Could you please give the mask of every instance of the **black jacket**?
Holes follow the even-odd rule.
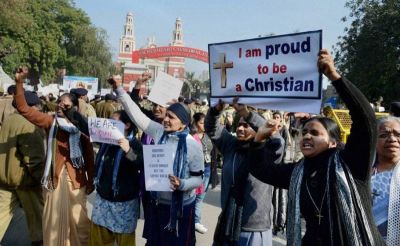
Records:
[[[131,148],[127,154],[123,153],[120,162],[117,178],[117,191],[116,195],[112,189],[112,182],[114,165],[114,161],[120,148],[119,146],[114,145],[110,145],[108,151],[102,155],[98,155],[96,158],[96,178],[99,172],[99,163],[104,155],[104,164],[103,164],[101,176],[97,185],[96,186],[97,193],[104,199],[111,201],[120,202],[131,200],[138,197],[139,191],[139,176],[140,172],[143,172],[143,162],[142,145],[138,140],[134,139],[130,143]]]

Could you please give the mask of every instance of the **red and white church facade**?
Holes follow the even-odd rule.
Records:
[[[162,71],[174,77],[184,80],[185,78],[185,58],[181,57],[167,56],[163,57],[157,56],[149,57],[137,56],[135,59],[135,54],[142,53],[148,51],[157,51],[157,47],[154,37],[149,37],[146,45],[140,49],[136,49],[136,38],[134,30],[134,16],[130,11],[126,17],[126,21],[124,27],[124,32],[120,39],[119,51],[117,61],[123,70],[123,80],[124,86],[127,90],[131,86],[144,71],[149,71],[152,75],[152,80],[142,89],[141,94],[147,94],[147,89],[151,87],[154,80],[157,76],[158,72]],[[164,49],[170,47],[174,49],[180,47],[184,49],[182,22],[180,18],[177,18],[175,22],[175,27],[173,31],[173,37],[171,42],[168,47],[160,47]]]

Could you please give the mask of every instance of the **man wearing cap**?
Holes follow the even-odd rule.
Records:
[[[97,94],[93,97],[95,98],[90,101],[91,106],[95,109],[97,105],[101,100],[101,95],[99,94]]]
[[[3,237],[10,222],[18,206],[22,206],[26,215],[31,240],[33,245],[42,241],[42,227],[43,199],[40,182],[43,172],[45,156],[44,145],[45,134],[44,130],[36,126],[31,123],[18,113],[13,113],[3,122],[3,126],[0,132],[0,217],[1,221],[0,226],[0,242]],[[41,102],[36,94],[26,91],[25,96],[28,105],[39,111]],[[18,242],[14,241],[9,245],[18,245]],[[5,244],[8,242],[1,242]]]
[[[119,109],[115,103],[116,101],[116,96],[112,94],[106,94],[105,97],[105,101],[103,102],[98,103],[96,107],[96,111],[97,117],[104,118],[111,118],[112,114]]]
[[[86,89],[82,88],[73,88],[75,89],[71,89],[70,93],[74,94],[77,96],[79,103],[78,108],[78,112],[80,113],[87,118],[90,117],[96,117],[96,112],[94,108],[88,103],[87,102],[87,96],[88,92]]]

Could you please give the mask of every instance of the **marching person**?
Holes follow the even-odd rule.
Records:
[[[204,161],[204,171],[203,182],[202,186],[197,189],[196,192],[195,215],[195,227],[196,231],[203,234],[209,230],[201,223],[201,210],[202,204],[207,192],[209,184],[211,173],[211,152],[213,149],[213,144],[210,138],[205,132],[204,124],[205,114],[200,112],[193,115],[193,121],[191,127],[191,134],[202,146],[205,163]]]
[[[340,142],[340,130],[337,124],[329,118],[319,117],[311,118],[303,123],[302,138],[300,144],[304,159],[299,162],[285,165],[275,165],[271,159],[275,156],[269,146],[263,146],[263,142],[278,130],[278,124],[273,120],[258,130],[253,148],[249,151],[248,160],[250,168],[250,173],[263,182],[282,188],[288,189],[288,208],[287,241],[289,246],[306,245],[386,245],[374,224],[371,207],[372,203],[370,187],[370,180],[371,170],[374,158],[376,138],[376,122],[375,115],[366,98],[353,84],[338,74],[334,65],[333,60],[327,50],[323,49],[319,52],[318,67],[330,80],[350,111],[352,122],[351,133],[344,148]],[[301,216],[306,220],[306,232],[302,239]]]
[[[195,245],[194,215],[195,195],[195,189],[201,185],[204,166],[204,159],[201,147],[189,133],[188,127],[190,123],[190,111],[186,106],[180,103],[175,103],[169,106],[162,124],[151,120],[141,111],[137,104],[133,102],[129,95],[125,92],[121,85],[121,79],[114,76],[109,80],[118,96],[126,112],[138,128],[154,139],[156,143],[172,145],[176,151],[175,158],[173,162],[173,172],[169,176],[172,192],[153,192],[151,205],[150,228],[150,236],[146,243],[151,246],[166,245],[176,245],[180,246]]]
[[[379,231],[389,246],[400,245],[400,159],[400,118],[392,116],[381,118],[378,121],[378,132],[376,149],[377,153],[377,160],[373,168],[371,182],[372,186],[373,208],[373,213],[376,225]]]
[[[120,246],[135,245],[135,231],[139,214],[139,173],[143,171],[143,165],[142,146],[135,136],[137,132],[135,125],[131,121],[125,111],[117,111],[112,114],[112,119],[120,121],[124,123],[125,129],[124,134],[125,138],[121,138],[118,143],[120,145],[102,144],[96,158],[96,170],[95,183],[97,192],[93,207],[90,242],[89,245],[93,246],[102,245],[108,245],[113,246],[115,242]]]
[[[45,190],[44,197],[45,201],[43,215],[43,243],[45,246],[49,245],[74,245],[79,246],[88,244],[90,224],[86,208],[86,196],[94,190],[93,180],[94,168],[94,156],[93,147],[90,142],[89,137],[81,133],[65,116],[65,112],[73,107],[77,107],[78,101],[76,97],[71,94],[65,93],[59,99],[55,116],[40,112],[27,105],[26,99],[24,95],[23,83],[28,73],[27,69],[19,68],[16,74],[16,93],[15,98],[17,111],[33,124],[44,129],[48,132],[47,153],[44,172],[41,182]]]
[[[272,246],[272,195],[273,187],[260,181],[250,174],[246,162],[247,153],[255,135],[255,131],[258,127],[263,125],[266,121],[261,116],[254,112],[250,112],[246,106],[238,103],[236,98],[233,105],[240,118],[236,131],[236,137],[229,133],[227,129],[222,125],[218,124],[219,118],[224,108],[224,104],[222,101],[214,107],[210,108],[205,121],[205,130],[221,153],[223,157],[221,192],[221,206],[222,210],[214,236],[214,246],[234,245],[238,246],[253,245]],[[283,155],[283,150],[284,142],[281,136],[277,132],[270,141],[274,146],[276,155],[273,161],[277,163],[281,162]]]

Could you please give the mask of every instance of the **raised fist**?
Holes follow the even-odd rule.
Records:
[[[24,83],[24,81],[27,77],[28,73],[28,68],[24,67],[19,67],[16,71],[15,75],[15,79],[16,83]]]

